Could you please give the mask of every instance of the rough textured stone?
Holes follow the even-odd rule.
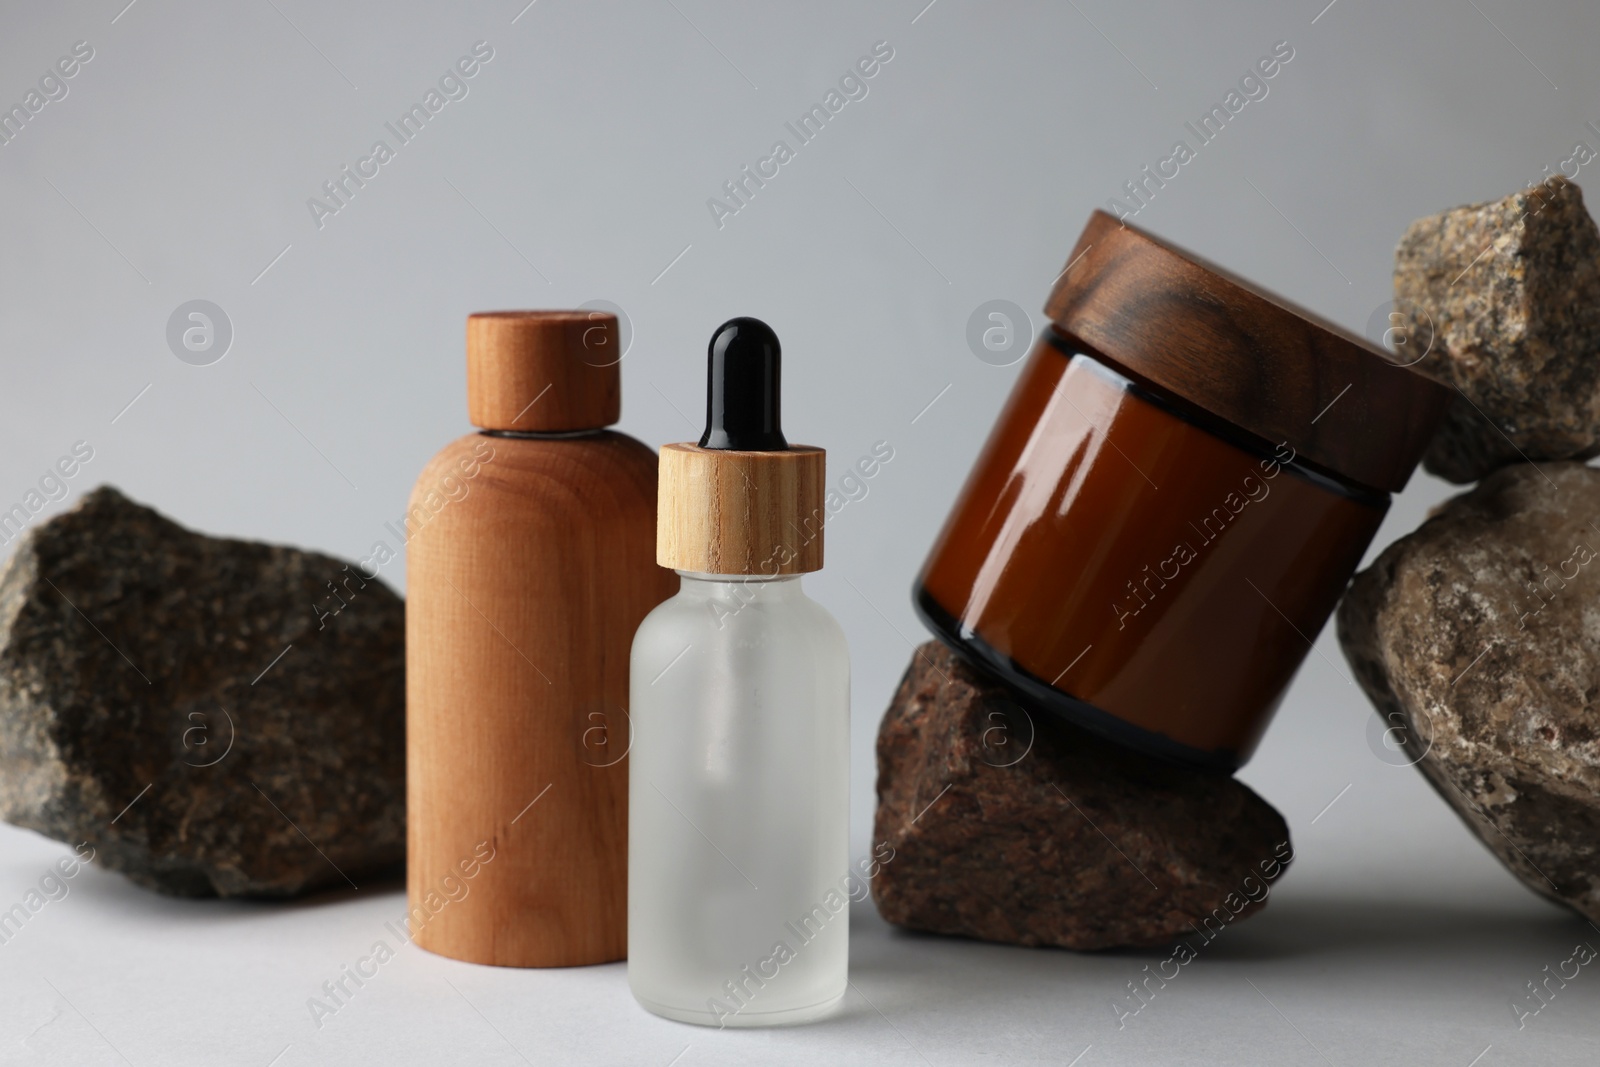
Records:
[[[1338,613],[1338,636],[1361,684],[1429,781],[1508,868],[1534,890],[1600,921],[1600,609],[1600,472],[1575,462],[1505,467],[1439,509],[1418,531],[1396,542],[1356,578]]]
[[[1235,779],[1182,770],[1132,754],[1036,712],[1030,716],[1005,687],[975,672],[937,641],[920,647],[879,729],[876,839],[895,849],[872,883],[872,893],[883,918],[906,927],[1008,943],[1087,949],[1170,944],[1177,937],[1212,932],[1259,909],[1292,852],[1284,819],[1267,803]]]
[[[1395,309],[1405,317],[1409,341],[1424,344],[1431,333],[1431,351],[1418,367],[1458,387],[1439,432],[1423,459],[1427,470],[1458,483],[1470,483],[1499,467],[1522,461],[1586,458],[1600,453],[1600,235],[1576,185],[1559,177],[1501,200],[1459,208],[1412,223],[1396,250]]]
[[[150,888],[179,895],[291,895],[356,879],[404,857],[404,607],[400,598],[376,579],[362,583],[354,568],[323,554],[192,533],[110,488],[99,488],[67,511],[27,531],[0,573],[0,818],[65,842],[93,844],[97,861]]]

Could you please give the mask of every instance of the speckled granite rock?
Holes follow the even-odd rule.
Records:
[[[0,818],[65,842],[93,844],[97,860],[144,886],[180,896],[291,895],[356,879],[404,858],[404,607],[399,597],[377,580],[361,581],[354,568],[323,554],[192,533],[109,488],[99,488],[65,512],[28,530],[0,573]],[[333,582],[347,606],[334,615]]]
[[[886,921],[917,929],[1007,943],[1087,949],[1164,945],[1199,932],[1204,938],[1263,907],[1273,881],[1292,857],[1286,824],[1278,813],[1247,787],[1229,777],[1199,774],[1147,760],[1039,714],[1030,717],[1003,686],[977,674],[937,641],[920,647],[881,725],[877,744],[878,798],[874,840],[895,850],[872,882],[872,896]]]
[[[1424,460],[1425,469],[1457,483],[1471,483],[1498,467],[1526,460],[1579,459],[1600,454],[1600,232],[1585,208],[1579,186],[1559,177],[1501,200],[1457,209],[1413,222],[1397,248],[1394,284],[1396,310],[1407,316],[1412,337],[1432,333],[1432,351],[1418,367],[1460,388]]]
[[[1338,612],[1338,635],[1358,680],[1436,789],[1502,862],[1531,888],[1600,922],[1600,611],[1600,472],[1576,462],[1502,468],[1471,491],[1445,504],[1422,528],[1388,547],[1368,570],[1359,573]]]

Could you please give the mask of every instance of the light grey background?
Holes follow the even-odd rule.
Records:
[[[705,340],[724,317],[758,314],[784,338],[789,437],[828,448],[831,477],[883,439],[896,456],[828,528],[828,569],[806,583],[845,625],[854,655],[854,843],[869,841],[875,726],[921,632],[907,603],[910,581],[1017,371],[977,360],[964,340],[971,310],[997,297],[1036,312],[1085,221],[1282,39],[1295,57],[1136,221],[1359,332],[1387,297],[1393,244],[1412,217],[1510,192],[1557,165],[1600,118],[1600,10],[1581,2],[1485,0],[1142,3],[815,2],[777,7],[685,0],[310,4],[305,0],[74,2],[41,10],[10,0],[0,22],[0,103],[12,104],[79,39],[95,56],[0,154],[0,342],[6,357],[0,503],[9,507],[78,439],[95,448],[68,501],[104,481],[200,530],[364,556],[431,453],[464,431],[463,317],[472,310],[616,301],[633,320],[622,428],[653,445],[698,435]],[[1286,814],[1300,855],[1264,914],[1228,934],[1121,1032],[1110,1005],[1154,957],[1031,951],[895,934],[857,908],[852,991],[841,1019],[804,1029],[735,1036],[663,1023],[632,1005],[620,966],[557,973],[472,968],[407,948],[336,1017],[315,1028],[304,1003],[404,910],[395,888],[286,906],[169,902],[92,869],[0,952],[0,1063],[612,1062],[1067,1063],[1247,1063],[1593,1063],[1600,978],[1586,971],[1519,1032],[1508,1004],[1595,931],[1522,890],[1410,769],[1387,767],[1367,747],[1368,708],[1327,631],[1243,778]],[[879,40],[895,53],[858,99],[719,230],[705,202],[769,146]],[[319,230],[307,204],[478,41],[495,51],[468,89]],[[191,299],[213,300],[232,320],[232,350],[210,367],[181,363],[164,340],[169,314]],[[0,829],[0,902],[16,901],[63,849],[31,834]],[[1449,488],[1420,474],[1394,507],[1378,546],[1412,529]]]

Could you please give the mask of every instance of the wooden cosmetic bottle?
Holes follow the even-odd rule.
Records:
[[[419,476],[406,521],[408,552],[407,659],[408,922],[416,944],[442,955],[477,963],[529,967],[584,965],[623,959],[626,953],[629,649],[643,616],[677,589],[676,576],[655,563],[657,462],[650,448],[607,428],[620,414],[619,332],[616,317],[602,312],[483,312],[467,322],[468,408],[476,432],[447,445]]]

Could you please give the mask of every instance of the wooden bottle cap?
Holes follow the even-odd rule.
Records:
[[[557,432],[603,428],[620,419],[620,335],[616,316],[607,312],[574,310],[570,311],[506,311],[474,313],[467,319],[468,404],[470,421],[479,428],[502,431]]]
[[[1275,446],[1285,442],[1313,465],[1367,487],[1394,492],[1403,488],[1432,436],[1449,396],[1447,389],[1423,375],[1395,364],[1380,350],[1286,302],[1098,210],[1090,219],[1044,309],[1057,326],[1132,374]]]
[[[770,576],[813,572],[823,567],[825,450],[796,444],[780,451],[744,451],[703,448],[690,442],[664,445],[660,451],[657,538],[657,563],[666,568],[712,574]]]

